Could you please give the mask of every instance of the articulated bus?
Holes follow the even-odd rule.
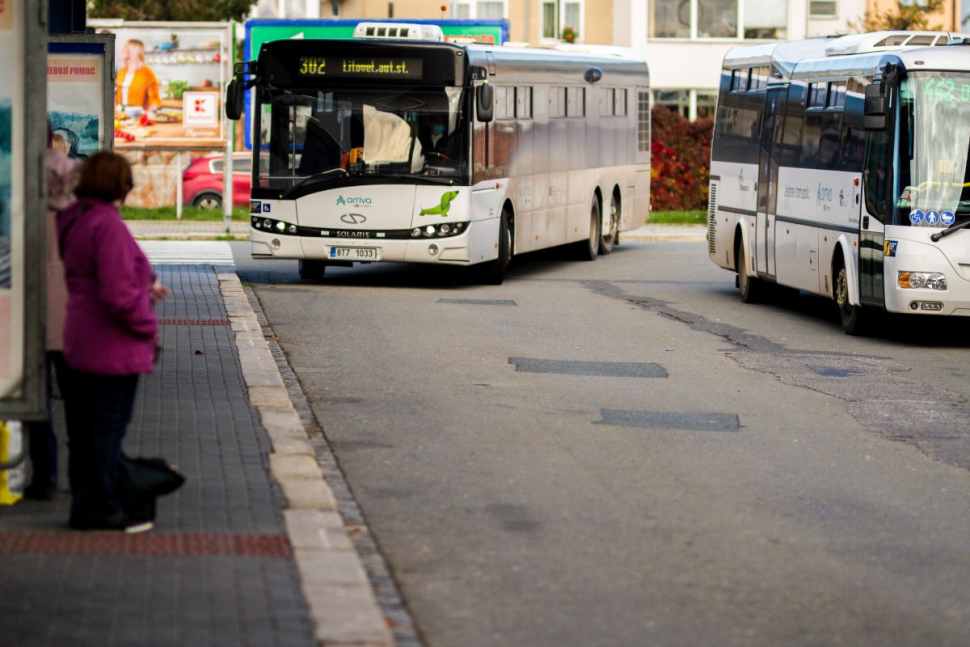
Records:
[[[969,316],[970,312],[970,170],[970,46],[956,35],[934,32],[881,32],[732,49],[724,58],[712,150],[708,241],[710,258],[721,267],[736,272],[743,302],[756,300],[775,284],[833,298],[838,306],[844,331],[858,335],[873,319],[872,312]]]
[[[612,250],[622,230],[643,226],[649,207],[649,83],[646,62],[617,48],[554,50],[445,43],[437,26],[361,23],[350,40],[281,40],[263,44],[256,61],[240,64],[227,92],[227,114],[238,119],[245,89],[254,88],[254,132],[250,238],[252,257],[298,259],[301,278],[320,279],[328,265],[390,261],[478,267],[480,279],[499,284],[513,255],[572,242],[587,260]]]

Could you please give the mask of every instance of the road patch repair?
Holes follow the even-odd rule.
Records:
[[[659,411],[601,409],[602,420],[593,423],[614,426],[619,426],[649,429],[658,429],[692,431],[712,431],[735,432],[740,430],[739,416],[735,414],[701,413],[669,412]]]
[[[668,377],[666,370],[657,363],[611,362],[566,360],[555,360],[509,357],[509,363],[515,366],[517,372],[544,373],[566,375],[601,377],[664,378]]]
[[[475,299],[443,298],[439,298],[438,303],[449,304],[472,305],[503,306],[517,306],[516,302],[512,300],[497,300]]]
[[[257,317],[235,272],[218,273],[220,289],[235,337],[241,366],[251,401],[274,447],[269,459],[270,472],[278,483],[287,501],[283,516],[301,578],[301,588],[313,619],[315,640],[324,645],[350,645],[374,647],[390,647],[394,640],[377,602],[362,562],[349,538],[332,491],[326,482],[303,424],[289,397],[288,392]]]

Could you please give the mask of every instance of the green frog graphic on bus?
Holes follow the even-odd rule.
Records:
[[[440,214],[443,217],[447,217],[450,209],[450,203],[459,196],[459,191],[448,191],[443,194],[439,205],[431,208],[423,209],[420,212],[419,216],[430,215],[436,215]]]

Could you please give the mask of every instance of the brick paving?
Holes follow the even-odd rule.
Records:
[[[188,478],[179,492],[159,500],[155,529],[147,535],[72,532],[66,528],[69,502],[64,461],[67,452],[60,401],[54,401],[61,452],[60,492],[53,502],[24,501],[0,511],[0,644],[7,646],[247,645],[260,646],[314,645],[313,627],[282,517],[283,497],[269,474],[267,456],[272,446],[250,401],[215,272],[207,266],[157,266],[162,281],[172,288],[172,297],[158,308],[164,351],[155,372],[142,380],[124,449],[131,455],[163,456]]]

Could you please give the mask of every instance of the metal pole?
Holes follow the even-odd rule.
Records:
[[[224,156],[223,187],[223,198],[222,202],[224,231],[229,232],[232,213],[233,201],[233,148],[231,139],[229,137],[225,143]]]
[[[177,153],[176,186],[176,216],[178,220],[181,220],[183,213],[183,202],[184,198],[183,191],[183,163],[182,152],[180,149]]]

